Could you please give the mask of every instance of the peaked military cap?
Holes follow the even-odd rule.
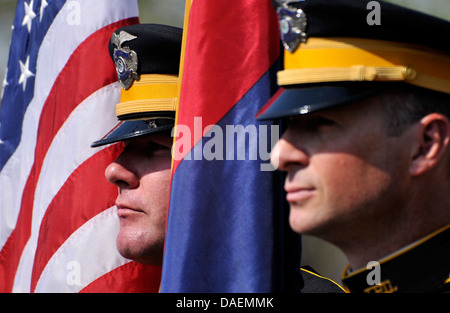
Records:
[[[91,147],[95,147],[167,130],[171,130],[174,125],[177,98],[179,65],[180,61],[182,34],[182,29],[166,25],[152,24],[136,24],[117,29],[112,35],[109,45],[109,51],[116,68],[118,79],[122,87],[120,101],[116,106],[116,115],[119,121],[118,125],[101,139],[92,143]]]
[[[338,1],[328,0],[278,0],[277,12],[279,16],[281,37],[285,48],[284,59],[284,69],[277,74],[278,84],[281,88],[256,116],[261,120],[279,118],[307,113],[367,98],[389,88],[409,87],[437,91],[438,94],[450,94],[450,41],[435,35],[450,33],[450,22],[407,8],[381,1],[343,0]]]

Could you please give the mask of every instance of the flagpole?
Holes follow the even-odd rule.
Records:
[[[193,0],[186,0],[184,19],[183,26],[182,42],[182,46],[180,58],[178,87],[177,92],[176,110],[175,119],[175,123],[173,131],[173,149],[175,148],[176,135],[175,137],[178,122],[181,91],[182,82],[183,78],[184,63],[187,38],[189,19],[190,10]],[[173,177],[174,161],[174,150],[173,150],[171,164],[171,178]],[[161,293],[161,285],[158,292]],[[169,201],[170,203],[170,196]],[[167,225],[166,230],[167,232]]]
[[[179,74],[179,81],[177,93],[176,111],[174,131],[175,135],[176,133],[178,121],[180,101],[181,95],[181,89],[183,77],[184,64],[185,58],[185,54],[187,38],[189,21],[190,10],[193,0],[186,0],[184,19],[183,29],[182,42],[182,47],[180,59]],[[173,174],[174,157],[172,157],[171,170],[171,174]],[[173,147],[175,147],[176,136],[174,135],[173,142]]]

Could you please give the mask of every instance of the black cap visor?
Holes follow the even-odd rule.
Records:
[[[91,144],[91,147],[96,147],[117,142],[129,140],[134,138],[143,136],[155,133],[164,131],[168,131],[172,129],[174,125],[174,118],[154,118],[150,119],[140,120],[122,121],[112,130],[100,140],[96,141]]]
[[[281,88],[261,110],[256,117],[259,120],[267,120],[281,118],[298,115],[306,114],[336,106],[361,100],[368,98],[386,89],[386,83],[372,82],[345,82],[345,83],[311,84],[297,85],[286,88]]]

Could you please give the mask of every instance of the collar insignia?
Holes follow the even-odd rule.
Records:
[[[367,267],[350,274],[344,273],[343,282],[347,289],[352,293],[392,293],[396,292],[411,293],[448,292],[450,288],[449,271],[450,273],[450,255],[448,252],[450,249],[450,224],[426,237],[419,240],[396,252],[382,260],[376,265],[371,265],[370,261]]]
[[[303,10],[290,6],[290,4],[299,2],[304,0],[278,0],[279,5],[280,5],[277,9],[277,13],[279,17],[279,22],[282,42],[285,49],[291,52],[295,51],[299,44],[306,42],[307,36],[305,32],[307,24],[307,20],[306,15]]]
[[[114,33],[111,39],[111,43],[118,48],[114,48],[114,52],[113,56],[119,81],[122,87],[126,90],[132,85],[133,81],[139,79],[137,72],[138,60],[136,52],[125,46],[122,48],[122,43],[136,39],[137,37],[130,34],[124,31],[120,31],[118,35]]]

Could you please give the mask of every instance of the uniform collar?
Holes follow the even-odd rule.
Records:
[[[343,278],[343,282],[348,291],[355,293],[380,293],[403,292],[436,292],[448,290],[450,286],[450,224],[422,239],[411,244],[399,251],[375,263],[369,264],[367,269],[362,269],[353,273],[348,274],[346,268]]]

